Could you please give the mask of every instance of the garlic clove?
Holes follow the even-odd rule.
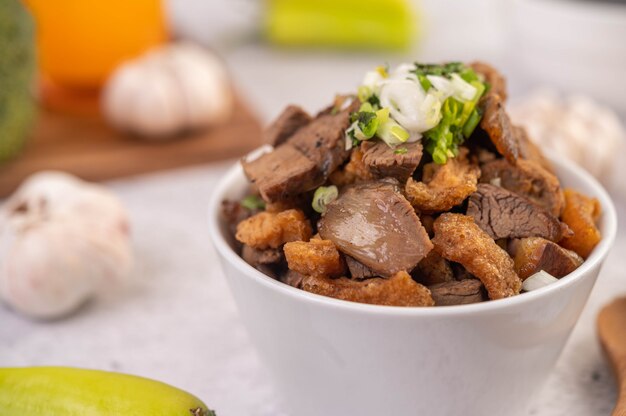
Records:
[[[96,286],[98,272],[94,263],[88,260],[90,251],[89,244],[74,238],[67,238],[67,230],[58,224],[47,224],[40,227],[30,229],[15,238],[14,243],[0,265],[0,298],[16,310],[26,315],[37,318],[57,318],[74,310],[91,297]]]
[[[103,113],[114,127],[148,137],[162,139],[190,129],[195,129],[223,122],[231,116],[234,105],[234,98],[227,71],[219,59],[201,47],[186,43],[167,46],[153,50],[138,58],[123,65],[110,77],[104,90],[102,102]]]
[[[57,172],[43,172],[30,177],[0,209],[0,298],[15,309],[27,315],[39,318],[49,318],[61,316],[70,312],[103,288],[125,281],[132,270],[133,260],[127,215],[122,204],[113,194],[102,187],[85,182],[69,175]]]
[[[187,123],[194,128],[202,127],[207,125],[220,123],[224,121],[230,116],[233,105],[233,98],[232,91],[225,68],[217,58],[208,54],[201,48],[188,44],[183,44],[171,51],[170,64],[173,75],[181,85],[181,92],[186,103],[187,113]]]

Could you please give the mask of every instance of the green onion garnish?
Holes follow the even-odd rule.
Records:
[[[240,205],[245,208],[251,210],[261,210],[265,209],[265,203],[259,196],[255,195],[248,195],[240,201]]]
[[[328,204],[335,200],[338,196],[338,188],[333,185],[327,187],[323,186],[318,187],[314,194],[312,202],[312,207],[316,212],[320,213],[324,213]]]
[[[394,154],[402,155],[407,153],[408,151],[409,150],[405,147],[401,147],[403,148],[398,148],[394,150]]]

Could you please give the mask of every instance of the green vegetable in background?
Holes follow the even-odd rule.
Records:
[[[0,163],[16,155],[22,147],[33,122],[35,111],[35,104],[31,90],[35,72],[35,51],[33,23],[31,17],[24,8],[20,0],[0,0]]]
[[[217,416],[210,410],[197,398],[183,391],[163,383],[135,376],[109,372],[58,367],[33,367],[29,368],[0,368],[0,415],[5,416],[183,416]]]
[[[268,39],[277,44],[293,46],[330,46],[346,48],[387,48],[396,49],[408,47],[413,39],[417,21],[409,0],[294,0],[268,0],[265,18],[265,31]]]

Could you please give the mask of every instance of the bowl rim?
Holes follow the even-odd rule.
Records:
[[[544,151],[549,160],[560,170],[568,171],[575,177],[577,182],[582,182],[593,191],[592,195],[599,200],[602,207],[602,239],[582,265],[573,272],[563,277],[559,281],[539,289],[506,298],[471,304],[433,307],[408,307],[375,305],[346,301],[312,293],[287,285],[264,274],[248,264],[230,246],[220,228],[222,202],[226,193],[245,175],[239,162],[230,168],[218,183],[210,199],[209,206],[209,235],[220,256],[247,278],[294,300],[328,308],[369,314],[398,316],[403,317],[422,316],[438,317],[452,315],[468,315],[502,311],[541,298],[547,298],[584,278],[593,268],[602,264],[614,242],[617,231],[617,218],[614,205],[606,190],[590,174],[573,162],[562,157],[556,157],[552,152]],[[251,153],[260,152],[261,148]]]

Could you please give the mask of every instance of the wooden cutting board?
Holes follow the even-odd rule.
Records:
[[[36,171],[54,169],[68,172],[90,181],[99,181],[167,169],[239,157],[259,146],[261,142],[261,131],[260,124],[244,103],[238,98],[232,119],[223,125],[165,142],[148,142],[116,132],[105,124],[103,120],[95,117],[80,117],[58,114],[42,110],[28,146],[20,157],[14,161],[0,167],[0,197],[8,195],[15,190],[24,178]]]

